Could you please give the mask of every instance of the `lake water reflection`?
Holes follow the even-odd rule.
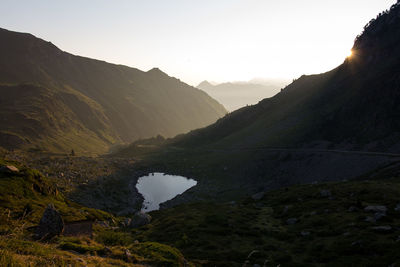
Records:
[[[181,176],[172,175],[168,175],[161,173],[155,172],[157,173],[152,173],[147,176],[143,176],[139,178],[136,186],[140,194],[144,197],[144,201],[142,211],[146,212],[159,209],[159,204],[171,199],[175,197],[175,196],[184,192],[188,189],[196,185],[198,181]]]

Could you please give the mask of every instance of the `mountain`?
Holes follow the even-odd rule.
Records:
[[[154,145],[144,153],[143,146],[133,145],[120,152],[119,156],[133,156],[139,154],[148,158],[148,166],[167,173],[175,173],[196,179],[197,185],[174,199],[163,204],[166,208],[182,203],[212,199],[222,201],[235,200],[243,196],[297,184],[302,184],[370,178],[370,173],[389,171],[395,173],[399,171],[400,147],[400,4],[396,4],[387,12],[381,14],[367,25],[363,33],[356,38],[353,49],[353,55],[336,68],[323,74],[302,76],[273,97],[265,99],[253,106],[244,107],[231,113],[209,126],[169,140],[163,145]],[[162,153],[155,153],[157,146]],[[171,153],[168,157],[164,153]]]
[[[196,87],[202,90],[207,90],[214,87],[215,86],[211,83],[205,80],[205,81],[202,82]]]
[[[214,85],[207,81],[203,81],[196,87],[206,92],[211,96],[216,99],[226,107],[229,111],[233,111],[245,106],[255,104],[264,98],[271,97],[277,93],[278,93],[284,83],[285,82],[272,81],[268,83],[264,81],[265,84],[250,82],[231,82],[218,84]]]
[[[30,147],[62,152],[69,151],[102,153],[108,150],[113,144],[131,142],[138,139],[161,135],[169,137],[211,124],[226,113],[224,107],[202,91],[186,84],[175,78],[169,76],[157,68],[144,72],[137,69],[73,55],[62,51],[51,43],[37,38],[30,34],[13,32],[0,28],[0,145],[9,149]]]
[[[182,138],[176,143],[186,146],[233,147],[237,148],[266,146],[277,147],[300,147],[309,146],[317,142],[331,147],[363,150],[400,152],[400,79],[399,75],[400,67],[400,51],[397,47],[400,43],[400,7],[397,3],[389,11],[382,13],[368,24],[362,34],[355,40],[352,56],[346,59],[342,65],[326,73],[316,75],[302,76],[273,97],[262,101],[257,105],[246,107],[232,113],[207,128],[194,131]]]

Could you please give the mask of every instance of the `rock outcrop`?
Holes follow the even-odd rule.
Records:
[[[19,171],[19,169],[12,165],[4,165],[6,166],[1,166],[0,168],[0,172],[9,173],[18,173]]]
[[[135,228],[137,228],[150,223],[151,221],[151,216],[146,213],[140,211],[135,213],[130,223],[130,227]]]
[[[39,225],[36,230],[36,235],[38,239],[49,239],[62,233],[64,229],[64,223],[62,218],[60,214],[55,208],[53,204],[49,204],[44,212],[39,224]]]
[[[256,201],[260,200],[265,196],[265,192],[258,192],[260,193],[253,194],[251,197],[252,199]]]

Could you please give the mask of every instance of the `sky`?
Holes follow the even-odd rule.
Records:
[[[361,33],[364,25],[378,14],[396,2],[395,0],[149,0],[73,0],[64,1],[43,0],[0,0],[0,28],[29,33],[53,43],[61,49],[70,53],[134,67],[146,71],[155,67],[192,85],[196,85],[203,80],[219,82],[249,80],[255,78],[276,78],[293,79],[305,74],[323,73],[341,64],[349,54],[356,36]]]

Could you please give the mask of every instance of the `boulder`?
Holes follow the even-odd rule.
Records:
[[[287,219],[286,223],[289,225],[292,225],[297,223],[298,219],[296,218],[291,218]]]
[[[311,233],[308,231],[301,231],[301,235],[305,237],[305,236],[309,236]]]
[[[382,213],[386,213],[387,211],[387,207],[385,206],[380,206],[376,205],[378,206],[368,206],[364,208],[364,211],[367,212]]]
[[[331,197],[332,195],[330,190],[321,190],[320,193],[321,197]]]
[[[0,172],[9,173],[18,173],[19,171],[19,169],[12,165],[5,165],[0,167]]]
[[[81,258],[77,258],[77,261],[79,261],[82,267],[83,266],[87,266],[87,262],[83,259]]]
[[[130,227],[135,228],[140,227],[144,225],[149,224],[151,221],[151,216],[146,213],[139,211],[140,212],[136,212],[133,217],[130,224]]]
[[[132,219],[130,218],[125,218],[123,222],[123,226],[128,227],[131,225]]]
[[[392,231],[392,227],[390,225],[386,225],[384,226],[380,226],[372,227],[373,230],[377,232],[388,232]]]
[[[395,210],[395,211],[400,212],[400,203],[396,205]]]
[[[37,238],[42,239],[48,239],[61,234],[63,232],[64,228],[64,223],[62,218],[58,211],[55,208],[53,204],[49,204],[44,212],[36,231]]]
[[[102,227],[107,228],[111,227],[110,226],[108,222],[109,221],[97,221],[97,224]]]
[[[287,204],[283,209],[282,211],[282,215],[285,215],[288,211],[290,208]]]
[[[105,249],[103,250],[105,255],[109,256],[112,255],[113,251],[112,253],[112,250],[108,247],[107,246],[103,248]]]
[[[363,243],[361,240],[358,240],[353,242],[352,241],[351,246],[355,246],[360,247],[364,244]]]
[[[378,212],[374,214],[374,219],[377,221],[385,217],[386,217],[386,213],[382,212]]]
[[[124,260],[128,262],[129,263],[133,263],[137,262],[137,260],[131,253],[128,249],[125,249],[124,252]]]
[[[348,210],[350,212],[355,212],[359,209],[355,206],[350,206]]]
[[[256,201],[259,200],[260,200],[264,197],[265,193],[263,192],[259,192],[257,193],[252,195],[251,198]]]
[[[365,220],[366,222],[375,223],[376,221],[377,220],[373,217],[369,216],[367,216]]]

